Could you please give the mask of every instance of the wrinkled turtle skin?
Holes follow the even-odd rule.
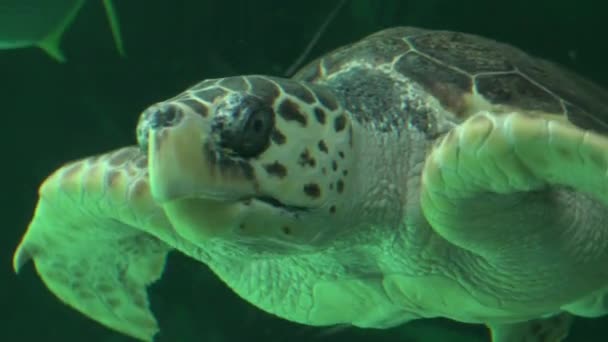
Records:
[[[16,271],[32,259],[44,283],[64,302],[106,326],[147,342],[159,331],[147,300],[146,287],[161,276],[167,253],[174,249],[206,264],[241,297],[265,311],[293,321],[311,325],[349,324],[360,327],[387,328],[421,318],[438,317],[489,325],[493,342],[545,342],[565,340],[573,316],[596,317],[607,313],[604,297],[608,288],[607,172],[608,166],[608,94],[598,86],[554,64],[530,56],[513,47],[469,34],[401,27],[381,31],[311,62],[290,79],[251,75],[206,80],[165,101],[154,104],[142,113],[137,128],[138,145],[65,164],[42,183],[37,210],[13,260]]]

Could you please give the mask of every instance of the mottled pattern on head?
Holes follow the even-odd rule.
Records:
[[[152,190],[161,202],[175,199],[200,197],[226,201],[239,201],[247,206],[252,200],[261,201],[288,216],[298,217],[314,211],[328,216],[335,215],[348,187],[348,174],[352,159],[353,136],[349,117],[334,94],[324,87],[286,79],[252,75],[206,80],[190,88],[176,97],[152,106],[141,115],[137,130],[138,139],[141,149],[150,149]],[[277,228],[290,235],[295,228],[286,224]],[[155,169],[163,174],[162,178],[154,179]],[[150,144],[151,135],[156,137],[156,143]]]

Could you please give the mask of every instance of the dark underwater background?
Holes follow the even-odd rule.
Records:
[[[57,63],[39,49],[0,50],[0,211],[2,219],[0,238],[0,342],[25,341],[52,341],[131,342],[135,341],[109,330],[64,305],[49,292],[37,276],[30,262],[17,277],[11,270],[12,254],[26,228],[35,207],[38,184],[65,161],[135,143],[134,130],[139,112],[152,103],[172,96],[201,79],[255,73],[282,76],[303,51],[338,1],[330,0],[283,1],[209,0],[115,0],[127,57],[122,59],[115,49],[101,0],[88,1],[64,37],[62,48],[68,60],[65,64]],[[608,7],[603,1],[553,1],[347,0],[312,50],[307,60],[383,28],[406,25],[471,32],[513,44],[533,54],[558,62],[603,85],[608,87]],[[150,288],[151,303],[162,329],[157,342],[290,341],[385,341],[408,342],[451,341],[489,341],[485,327],[441,320],[426,320],[387,330],[367,330],[352,328],[313,328],[291,323],[264,313],[236,296],[203,265],[174,252],[169,258],[164,277]],[[577,319],[568,341],[608,341],[608,318]]]

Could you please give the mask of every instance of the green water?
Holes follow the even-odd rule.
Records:
[[[3,223],[0,241],[0,341],[52,341],[128,342],[133,340],[105,328],[60,303],[44,286],[29,264],[17,278],[12,272],[9,260],[32,214],[38,185],[50,172],[68,160],[134,143],[134,128],[139,112],[151,103],[170,97],[197,81],[205,78],[252,73],[282,75],[304,49],[335,4],[326,0],[289,1],[159,0],[115,1],[121,23],[126,59],[116,53],[101,1],[89,1],[66,34],[62,47],[68,59],[67,64],[59,64],[37,49],[0,51],[0,99],[3,121],[1,134],[3,189],[1,198]],[[341,10],[311,51],[310,58],[383,28],[400,25],[410,25],[472,32],[513,44],[537,55],[559,62],[608,87],[606,6],[593,1],[537,1],[530,5],[524,0],[504,2],[436,0],[351,0]],[[420,321],[406,326],[385,330],[311,328],[287,322],[264,313],[238,298],[205,267],[181,255],[172,254],[164,277],[150,289],[152,307],[163,329],[158,342],[241,341],[385,341],[408,342],[451,341],[488,341],[484,327],[441,320]],[[575,322],[569,341],[608,341],[608,319],[580,320]]]

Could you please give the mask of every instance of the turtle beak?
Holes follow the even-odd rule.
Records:
[[[222,201],[231,201],[254,195],[255,191],[251,166],[244,161],[240,162],[219,157],[217,153],[210,147],[208,120],[186,108],[182,108],[177,105],[166,104],[157,108],[156,112],[149,116],[149,120],[147,140],[148,144],[149,172],[152,196],[160,204],[178,199],[191,198],[198,198]],[[180,112],[176,114],[168,114],[163,111]]]

